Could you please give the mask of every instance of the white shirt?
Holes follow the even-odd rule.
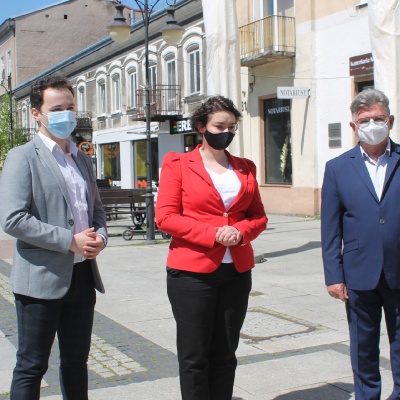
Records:
[[[207,168],[206,169],[210,176],[216,189],[219,193],[224,204],[226,210],[228,210],[233,201],[239,192],[241,185],[240,181],[233,169],[231,165],[229,165],[228,170],[222,174],[218,174],[212,171]],[[229,247],[226,247],[226,251],[224,256],[221,263],[232,263],[232,258]]]
[[[390,154],[390,142],[389,140],[384,153],[378,158],[377,162],[371,159],[361,146],[360,147],[363,158],[371,179],[377,195],[378,199],[381,199],[385,178],[387,166]]]
[[[60,169],[65,181],[74,219],[74,232],[75,234],[89,228],[88,207],[86,196],[87,192],[87,185],[81,174],[78,167],[72,157],[72,155],[77,155],[78,150],[74,143],[67,139],[67,153],[65,153],[58,144],[48,137],[39,132],[38,135],[53,155]],[[75,254],[74,263],[83,261],[86,258],[79,254]]]

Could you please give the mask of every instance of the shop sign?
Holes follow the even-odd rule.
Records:
[[[350,76],[356,76],[361,75],[372,74],[374,69],[374,61],[372,53],[368,53],[366,54],[357,56],[349,58],[349,66]]]
[[[91,142],[88,142],[84,141],[86,142],[82,142],[78,145],[78,149],[85,153],[86,154],[91,157],[94,155],[94,148]]]
[[[170,134],[186,133],[191,132],[193,131],[191,126],[190,119],[186,118],[188,119],[184,119],[175,121],[170,121]]]
[[[305,87],[277,87],[277,98],[280,99],[293,99],[308,98],[309,96],[309,89]]]

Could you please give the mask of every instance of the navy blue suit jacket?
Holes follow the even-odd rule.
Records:
[[[377,286],[383,268],[389,286],[393,289],[400,289],[400,149],[399,145],[391,141],[391,153],[388,161],[382,197],[378,199],[360,150],[359,145],[338,157],[327,162],[322,189],[321,221],[322,249],[326,285],[345,283],[348,288],[354,290],[372,290]]]

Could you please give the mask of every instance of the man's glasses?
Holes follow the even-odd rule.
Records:
[[[355,120],[356,125],[360,127],[367,126],[370,122],[372,119],[375,123],[380,124],[386,124],[388,121],[389,117],[384,115],[377,115],[377,116],[366,118],[361,118],[356,121]]]

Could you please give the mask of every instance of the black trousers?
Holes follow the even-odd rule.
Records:
[[[13,376],[10,400],[39,400],[41,380],[48,367],[48,361],[56,333],[58,337],[60,353],[60,380],[63,399],[68,400],[88,400],[88,382],[87,363],[90,347],[95,302],[96,297],[90,263],[85,261],[74,266],[71,285],[67,293],[63,298],[56,300],[46,300],[15,294],[18,328],[18,342],[17,361]]]
[[[208,274],[194,273],[167,268],[167,290],[177,327],[177,348],[182,400],[231,400],[237,363],[235,352],[238,346],[241,328],[247,311],[249,294],[251,289],[251,271],[239,274],[233,264],[222,264],[215,272]]]

